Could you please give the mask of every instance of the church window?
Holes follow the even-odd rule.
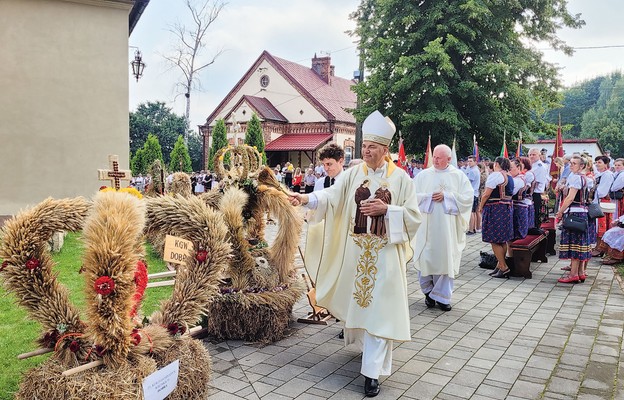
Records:
[[[260,84],[262,88],[266,88],[269,84],[270,81],[268,76],[266,75],[262,75],[260,79]]]

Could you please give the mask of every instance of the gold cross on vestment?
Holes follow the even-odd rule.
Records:
[[[120,189],[120,181],[123,180],[130,181],[132,174],[130,170],[119,170],[118,155],[108,155],[109,163],[109,169],[98,169],[98,180],[108,180],[111,182],[111,186],[118,190]]]

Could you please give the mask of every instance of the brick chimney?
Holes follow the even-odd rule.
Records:
[[[312,69],[321,79],[327,83],[330,83],[330,77],[334,75],[334,67],[331,63],[331,56],[319,57],[315,54],[312,60]]]

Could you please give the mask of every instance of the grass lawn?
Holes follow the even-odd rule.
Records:
[[[33,367],[46,360],[52,353],[23,360],[18,360],[16,355],[34,350],[37,346],[34,341],[41,335],[41,328],[39,324],[29,319],[25,310],[17,306],[13,295],[8,293],[4,288],[0,286],[0,400],[8,400],[13,398],[22,374]],[[52,256],[57,264],[55,269],[59,274],[58,279],[69,289],[71,302],[84,311],[85,302],[83,294],[84,288],[84,278],[78,272],[82,263],[83,248],[80,234],[71,233],[66,236],[62,251]],[[173,287],[148,288],[142,305],[143,314],[149,316],[158,306],[161,300],[169,297]],[[149,245],[146,245],[147,251],[146,259],[148,264],[149,273],[167,271],[165,264]]]

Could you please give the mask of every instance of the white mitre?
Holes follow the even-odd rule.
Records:
[[[367,117],[363,123],[362,127],[363,141],[372,141],[381,144],[385,146],[389,146],[394,134],[396,131],[395,125],[389,117],[384,117],[379,111],[375,111]]]

